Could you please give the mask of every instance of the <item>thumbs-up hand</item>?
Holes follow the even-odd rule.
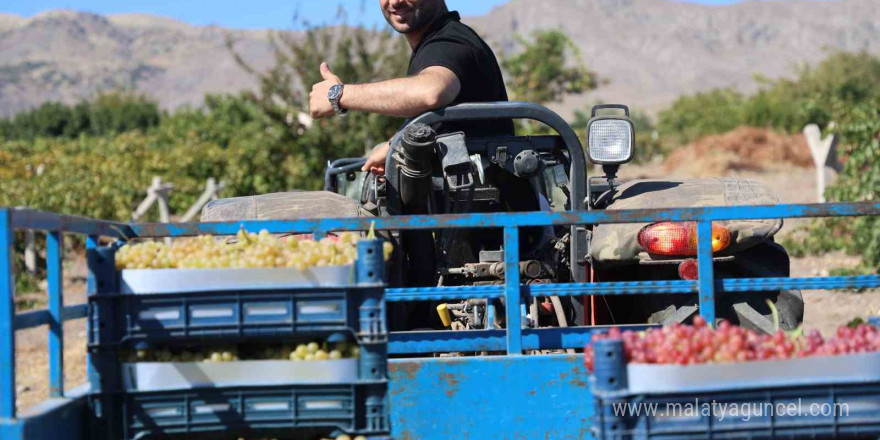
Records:
[[[323,81],[313,85],[310,95],[310,115],[315,119],[333,115],[334,111],[328,97],[329,90],[332,86],[343,83],[341,79],[332,72],[329,66],[326,62],[321,62],[320,69]]]
[[[331,81],[335,81],[335,84],[339,84],[343,82],[341,80],[337,75],[333,74],[327,62],[322,62],[320,66],[320,71],[322,76],[324,80]]]

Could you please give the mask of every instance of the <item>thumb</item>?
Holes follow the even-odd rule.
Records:
[[[339,78],[334,74],[332,72],[329,66],[326,62],[322,62],[320,66],[320,71],[322,76],[324,80],[334,80],[339,81]]]

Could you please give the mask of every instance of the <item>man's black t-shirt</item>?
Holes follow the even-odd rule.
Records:
[[[490,47],[469,27],[461,23],[458,12],[452,11],[437,19],[412,53],[409,64],[408,75],[416,75],[426,68],[436,66],[448,68],[458,77],[461,85],[460,92],[451,105],[465,103],[507,101],[508,97],[499,65]],[[489,121],[448,123],[434,129],[441,133],[463,131],[469,136],[514,135],[514,126],[511,120],[495,120]]]

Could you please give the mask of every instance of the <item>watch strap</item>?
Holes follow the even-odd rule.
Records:
[[[342,96],[343,88],[344,88],[343,84],[338,84],[340,92],[335,99],[329,99],[330,103],[334,111],[338,115],[343,115],[347,113],[347,110],[343,108],[338,104]]]

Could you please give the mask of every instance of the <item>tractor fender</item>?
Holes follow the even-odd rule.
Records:
[[[778,199],[767,187],[756,181],[734,177],[730,178],[707,178],[672,180],[636,180],[625,183],[616,188],[606,209],[615,210],[693,207],[700,206],[768,205],[779,204]],[[649,223],[632,223],[628,224],[606,224],[597,226],[594,230],[590,248],[590,253],[593,263],[599,267],[629,264],[646,255],[637,240],[638,232]],[[774,235],[783,226],[783,219],[741,220],[719,222],[731,231],[731,243],[729,247],[716,255],[721,256],[735,254],[763,242]]]

